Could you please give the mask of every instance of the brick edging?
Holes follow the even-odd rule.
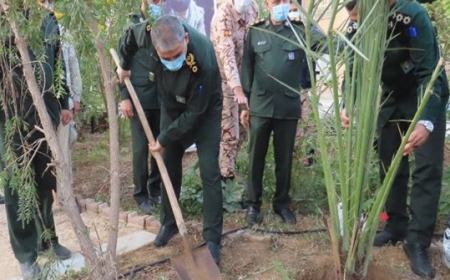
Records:
[[[130,224],[144,230],[148,230],[153,227],[160,228],[160,223],[158,219],[153,216],[149,215],[140,215],[135,211],[119,211],[119,221],[120,221],[126,224]],[[107,203],[103,203],[97,202],[93,199],[89,198],[84,198],[80,195],[76,195],[75,199],[79,208],[83,212],[89,212],[95,214],[99,214],[105,218],[110,219],[111,212],[111,208]]]

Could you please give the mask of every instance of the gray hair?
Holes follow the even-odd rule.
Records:
[[[177,17],[173,16],[162,16],[156,20],[152,27],[151,32],[152,43],[157,50],[168,51],[174,50],[184,39],[185,31],[183,26],[181,22]]]

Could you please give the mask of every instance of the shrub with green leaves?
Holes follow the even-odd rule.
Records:
[[[191,215],[201,215],[203,212],[203,188],[198,170],[198,164],[194,164],[193,166],[189,167],[188,171],[184,173],[180,195],[180,205],[185,212]],[[241,203],[244,190],[244,187],[236,181],[229,181],[227,182],[222,182],[223,198],[223,207],[226,212],[233,213],[242,209]]]

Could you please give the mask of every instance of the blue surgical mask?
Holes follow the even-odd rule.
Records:
[[[161,63],[169,70],[174,72],[180,70],[183,65],[183,64],[186,59],[186,53],[184,53],[174,60],[171,61],[167,60],[161,58]]]
[[[148,5],[148,12],[151,17],[156,18],[160,17],[162,13],[162,10],[161,6],[153,4],[149,4],[151,5]]]
[[[280,4],[273,7],[272,8],[272,17],[274,21],[279,22],[283,22],[286,20],[287,20],[289,13],[289,4]]]

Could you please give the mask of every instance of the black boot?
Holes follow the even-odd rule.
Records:
[[[417,243],[405,243],[403,248],[410,261],[410,265],[413,272],[420,277],[432,279],[435,277],[435,272],[432,266],[428,256],[427,247],[421,245]]]
[[[403,235],[397,235],[390,232],[386,230],[384,230],[376,234],[375,238],[374,243],[373,245],[376,247],[381,247],[389,245],[394,245],[398,242],[403,241],[404,237]]]
[[[151,215],[153,213],[154,207],[154,203],[150,200],[148,200],[143,202],[138,205],[139,209],[144,213],[148,215]]]
[[[65,260],[70,258],[72,254],[70,250],[64,246],[63,246],[57,241],[52,240],[51,242],[43,242],[40,249],[41,252],[45,252],[51,250],[58,260]]]
[[[286,224],[293,225],[297,223],[296,217],[294,213],[288,208],[283,208],[281,209],[274,209],[274,212],[282,218],[282,219]]]
[[[166,225],[161,226],[161,227],[154,241],[154,245],[157,247],[161,247],[167,244],[170,239],[175,235],[178,233],[178,228],[176,224],[171,225],[165,226]]]
[[[260,223],[262,220],[259,209],[256,208],[252,206],[248,206],[247,211],[245,218],[247,223],[251,226],[255,224]]]
[[[213,259],[217,265],[219,265],[220,259],[220,245],[214,243],[210,241],[208,241],[207,244],[207,248],[208,248]]]

